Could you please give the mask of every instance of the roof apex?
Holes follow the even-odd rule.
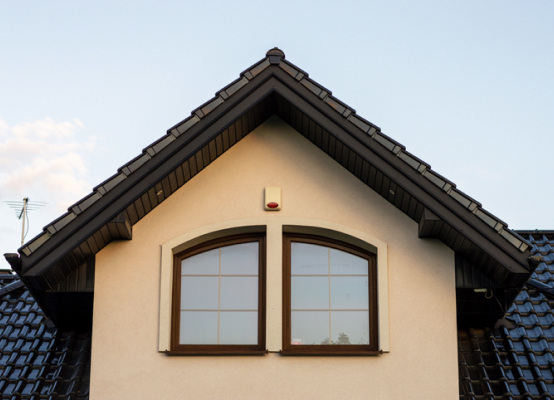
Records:
[[[266,54],[267,55],[265,56],[269,58],[271,64],[279,63],[281,60],[285,59],[285,54],[282,50],[277,47],[273,47],[275,48],[269,50]]]
[[[333,96],[330,91],[308,77],[307,73],[285,59],[284,51],[276,47],[267,51],[265,57],[241,73],[239,78],[219,91],[215,96],[193,111],[189,117],[168,130],[167,134],[144,149],[143,153],[119,169],[118,173],[94,189],[93,193],[73,205],[69,213],[46,227],[43,233],[21,247],[22,273],[32,279],[38,278],[66,258],[49,279],[43,278],[39,287],[50,287],[76,265],[82,264],[116,237],[129,236],[132,225],[230,147],[271,115],[276,114],[406,214],[420,225],[420,237],[439,237],[457,252],[460,248],[483,265],[492,263],[507,270],[499,278],[504,280],[508,273],[525,274],[531,269],[527,264],[528,242],[512,231],[499,219],[482,209],[481,205],[457,189],[454,184],[432,170],[430,166],[406,151],[404,147],[381,132],[378,127],[360,116],[350,107]],[[200,154],[191,177],[175,176],[174,170]],[[212,142],[229,128],[241,130],[233,133],[233,138],[222,151]],[[322,130],[335,142],[340,143],[341,153],[329,146],[329,141],[319,143]],[[149,198],[147,207],[133,205],[143,196]],[[104,239],[108,225],[115,230]],[[121,213],[123,218],[114,220]],[[97,233],[103,228],[104,235]],[[320,129],[315,134],[311,129]]]

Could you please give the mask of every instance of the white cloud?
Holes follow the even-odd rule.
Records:
[[[67,207],[91,191],[92,186],[87,179],[89,172],[84,158],[94,150],[96,137],[82,135],[84,124],[76,118],[70,121],[56,121],[51,118],[10,126],[0,118],[0,200],[19,200],[26,196],[36,201],[44,201],[56,206],[58,214],[64,212]]]

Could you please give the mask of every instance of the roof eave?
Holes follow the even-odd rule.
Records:
[[[45,234],[49,235],[40,246],[26,254],[24,245],[21,252],[21,273],[39,286],[43,286],[41,279],[54,264],[93,233],[125,211],[127,206],[155,185],[186,157],[190,157],[226,128],[230,122],[237,119],[265,97],[275,92],[306,114],[317,120],[333,135],[389,176],[393,181],[416,199],[448,226],[477,245],[511,275],[521,276],[515,280],[519,284],[532,270],[528,264],[529,250],[518,248],[501,235],[504,226],[495,219],[487,225],[486,218],[476,216],[481,209],[470,202],[468,206],[463,205],[449,194],[456,187],[432,171],[425,163],[418,163],[416,167],[408,163],[418,159],[405,152],[403,147],[381,133],[379,128],[355,114],[354,110],[332,97],[331,92],[318,85],[303,72],[284,60],[278,63],[276,55],[269,61],[261,61],[242,74],[240,78],[217,93],[215,97],[194,111],[192,116],[171,128],[165,136],[144,150],[143,154],[121,168],[116,175],[97,187],[93,193],[71,208],[69,213],[59,219],[58,229],[54,224]],[[432,173],[434,181],[422,175]],[[434,236],[446,242],[439,232]],[[393,204],[395,199],[386,198]],[[407,162],[406,155],[411,157]]]

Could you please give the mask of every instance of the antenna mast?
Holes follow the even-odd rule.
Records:
[[[23,246],[25,237],[27,233],[25,230],[26,221],[27,219],[27,232],[29,228],[28,212],[41,208],[49,203],[43,202],[30,202],[28,197],[24,197],[22,201],[6,201],[5,203],[11,208],[15,210],[16,216],[17,218],[22,220],[21,246],[22,244]]]
[[[21,241],[21,245],[23,245],[25,236],[24,231],[25,233],[25,219],[27,219],[23,216],[26,216],[28,200],[30,200],[26,196],[23,200],[23,206],[20,214],[18,218],[22,220],[22,230]]]

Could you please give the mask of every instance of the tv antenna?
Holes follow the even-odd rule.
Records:
[[[21,245],[24,245],[24,240],[28,232],[29,226],[29,220],[28,213],[35,210],[39,209],[49,204],[45,202],[30,202],[28,197],[24,197],[22,201],[5,201],[6,204],[11,208],[15,210],[16,217],[22,220]],[[27,231],[25,231],[26,220],[27,222]]]

